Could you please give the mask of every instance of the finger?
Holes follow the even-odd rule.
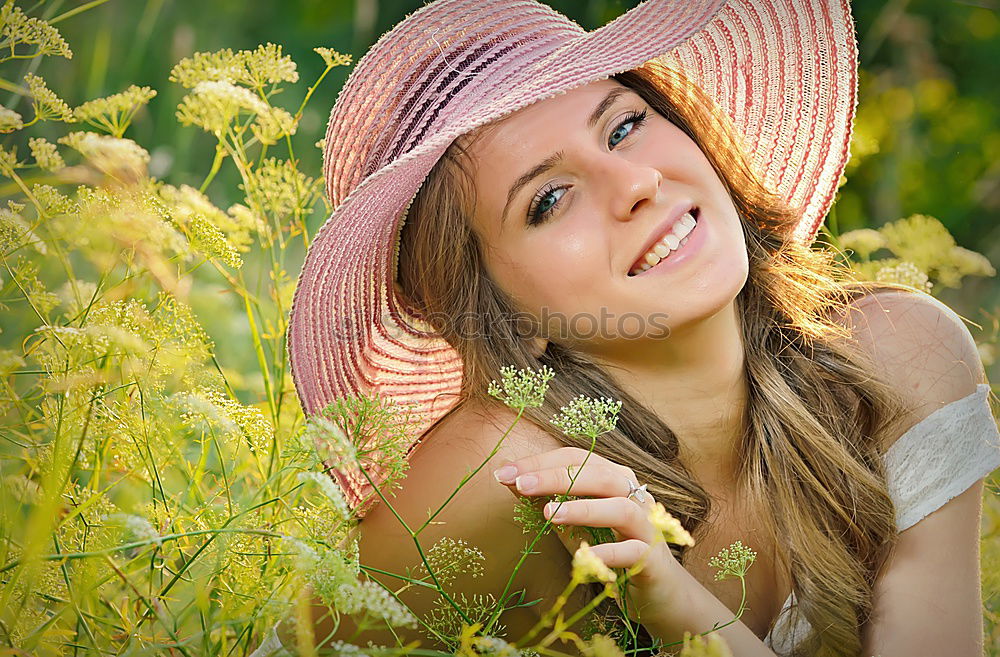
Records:
[[[504,464],[498,471],[509,466],[515,468],[507,478],[497,479],[503,483],[512,483],[517,475],[544,469],[577,465],[586,462],[586,465],[601,464],[626,471],[629,475],[634,476],[629,469],[614,463],[595,453],[590,452],[588,458],[588,451],[581,448],[567,446],[529,456]]]
[[[656,530],[648,520],[648,510],[632,501],[621,497],[586,500],[572,500],[561,502],[549,502],[543,509],[544,516],[551,519],[554,524],[588,527],[604,527],[613,529],[621,538],[636,539],[649,543],[653,542]]]
[[[513,483],[521,495],[549,495],[568,494],[580,496],[613,497],[627,497],[630,489],[629,482],[634,482],[634,478],[622,474],[617,466],[612,467],[602,464],[593,466],[589,463],[581,467],[572,465],[527,472],[517,477]]]
[[[621,542],[606,543],[590,546],[590,550],[610,568],[631,568],[643,559],[647,561],[651,551],[651,546],[642,540],[634,539],[629,539]]]

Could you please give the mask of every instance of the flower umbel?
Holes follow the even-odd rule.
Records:
[[[115,137],[122,137],[127,127],[131,122],[136,112],[157,94],[156,90],[146,86],[140,87],[131,84],[125,91],[102,98],[95,99],[85,103],[74,109],[74,115],[77,120],[84,121],[109,133]]]
[[[692,636],[689,631],[685,631],[682,649],[680,653],[680,657],[733,657],[732,653],[725,641],[722,637],[715,633],[708,634],[706,638],[700,635],[696,635]]]
[[[580,395],[572,400],[568,405],[561,407],[560,411],[550,422],[555,425],[567,436],[585,436],[593,440],[598,436],[611,431],[615,428],[618,414],[621,408],[622,402],[606,398],[596,399]]]
[[[668,543],[691,546],[695,543],[689,532],[684,528],[679,520],[668,512],[666,510],[662,503],[656,502],[653,507],[649,510],[648,517],[650,522],[659,532],[657,539],[661,538]]]
[[[572,565],[572,577],[582,583],[593,581],[612,583],[616,582],[617,576],[590,548],[589,544],[582,540],[580,546],[574,554]]]
[[[72,111],[68,105],[46,86],[44,79],[29,72],[24,77],[29,87],[29,93],[33,100],[33,107],[38,120],[59,120],[69,123],[76,121]]]
[[[744,577],[749,568],[755,560],[756,552],[743,545],[741,541],[736,541],[728,547],[723,549],[715,556],[710,559],[708,563],[717,569],[715,580],[720,581],[732,577]]]
[[[512,366],[501,367],[501,382],[491,381],[488,388],[488,394],[498,399],[511,408],[519,409],[541,406],[547,391],[548,383],[554,376],[554,371],[544,365],[536,371],[525,369],[517,369]]]

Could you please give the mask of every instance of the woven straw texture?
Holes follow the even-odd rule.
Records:
[[[287,336],[292,375],[305,413],[317,414],[337,398],[374,393],[409,407],[408,430],[413,450],[423,432],[454,405],[463,379],[459,354],[408,313],[393,291],[401,221],[424,179],[454,138],[540,100],[655,60],[679,71],[704,90],[733,123],[763,181],[802,211],[796,237],[807,243],[813,239],[833,199],[846,160],[856,99],[857,49],[847,0],[718,0],[677,2],[650,0],[591,33],[542,3],[526,0],[484,3],[480,0],[437,0],[414,12],[381,37],[355,67],[338,96],[328,123],[324,161],[325,187],[334,209],[310,246],[297,286]],[[363,517],[378,499],[361,470],[341,469],[331,471],[358,516]],[[376,485],[384,481],[385,472],[375,465],[364,468]]]

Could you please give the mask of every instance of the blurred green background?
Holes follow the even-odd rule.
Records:
[[[854,2],[862,75],[853,157],[836,208],[837,231],[878,225],[917,213],[935,216],[951,231],[959,245],[985,254],[996,267],[1000,262],[1000,84],[1000,17],[997,0],[893,0],[882,2]],[[280,45],[297,62],[301,80],[272,101],[294,110],[324,64],[311,48],[322,45],[353,55],[355,63],[379,36],[425,3],[415,0],[211,0],[108,0],[57,25],[74,49],[74,59],[40,58],[26,62],[26,70],[36,69],[71,106],[125,89],[129,84],[153,86],[160,93],[136,120],[128,135],[152,152],[150,174],[180,184],[200,185],[214,154],[214,142],[196,128],[179,126],[173,115],[184,90],[167,79],[175,62],[198,51],[250,49],[269,41]],[[977,326],[969,327],[981,344],[997,339],[1000,290],[996,278],[967,277],[959,289],[934,290],[936,295]],[[351,67],[333,68],[309,103],[295,139],[306,175],[321,176],[321,152],[310,146],[324,134],[327,115]],[[634,0],[549,0],[549,4],[591,30],[639,3]],[[223,313],[199,313],[220,349],[220,359],[238,369],[239,340],[221,339],[246,332],[245,322],[226,323]],[[220,208],[239,200],[236,171],[224,167],[207,191]],[[39,14],[51,17],[85,4],[55,0],[42,4]],[[6,91],[5,105],[30,116],[27,100]],[[45,123],[34,132],[55,140],[66,128],[59,123]],[[219,299],[198,299],[190,299],[195,308],[212,309]],[[308,224],[313,232],[324,220],[321,204]],[[991,380],[1000,380],[999,363],[989,366]],[[987,362],[993,361],[995,348],[984,352]],[[21,4],[31,12],[32,2]]]

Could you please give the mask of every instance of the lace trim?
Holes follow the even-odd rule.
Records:
[[[913,426],[898,438],[885,454],[888,490],[897,507],[896,524],[900,532],[912,526],[1000,466],[1000,432],[988,402],[990,384],[978,384],[974,393],[941,407]],[[808,621],[794,610],[795,596],[794,591],[786,601],[765,643],[779,655],[787,655],[811,630]]]

